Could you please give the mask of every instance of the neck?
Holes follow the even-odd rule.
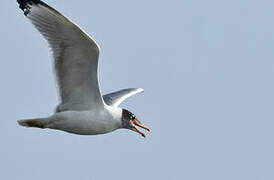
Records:
[[[118,122],[117,123],[118,128],[121,128],[122,126],[122,109],[118,107],[108,106],[108,105],[105,107],[111,115],[114,121]]]

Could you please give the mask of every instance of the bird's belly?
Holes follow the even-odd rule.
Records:
[[[62,112],[63,114],[59,113],[57,114],[61,114],[55,117],[54,117],[50,124],[49,123],[48,128],[60,130],[65,131],[71,133],[83,135],[91,135],[102,134],[110,132],[116,130],[118,127],[116,122],[110,120],[110,118],[101,114],[97,116],[91,113],[79,112],[72,113],[70,112]]]
[[[115,129],[109,129],[105,127],[104,126],[103,124],[99,124],[93,125],[92,123],[84,121],[76,121],[78,122],[62,123],[55,123],[52,129],[56,129],[65,131],[71,133],[79,134],[84,135],[90,135],[103,134],[111,131]]]

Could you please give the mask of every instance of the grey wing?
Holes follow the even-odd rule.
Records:
[[[90,109],[96,106],[97,107],[104,104],[99,88],[97,72],[99,52],[99,48],[95,41],[90,38],[86,33],[64,16],[40,0],[17,0],[24,13],[47,40],[53,52],[55,68],[56,78],[58,84],[61,103],[58,107],[58,111],[71,110],[85,110]]]
[[[106,104],[110,105],[111,106],[117,107],[126,99],[131,96],[135,95],[135,94],[143,92],[144,90],[140,88],[128,88],[130,89],[125,89],[121,90],[111,93],[104,95],[103,98]]]

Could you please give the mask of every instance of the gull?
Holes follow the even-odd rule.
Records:
[[[127,110],[119,107],[120,103],[129,97],[144,91],[140,88],[133,88],[125,89],[101,96],[97,74],[99,53],[100,49],[96,42],[78,26],[56,10],[40,0],[17,0],[19,7],[24,13],[24,14],[38,30],[48,42],[53,53],[56,78],[60,99],[60,103],[56,108],[55,113],[49,117],[43,118],[27,119],[18,121],[19,124],[26,127],[46,128],[58,130],[81,135],[95,135],[108,133],[121,128],[128,129],[137,132],[145,138],[145,134],[138,128],[138,126],[150,132],[149,128],[141,123],[134,114]]]

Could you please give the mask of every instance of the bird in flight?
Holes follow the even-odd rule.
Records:
[[[20,8],[26,16],[38,30],[48,42],[53,52],[55,73],[61,102],[56,108],[55,112],[51,117],[20,120],[18,122],[19,124],[26,127],[47,128],[65,131],[71,133],[83,135],[92,135],[108,133],[121,128],[132,130],[145,137],[145,135],[138,127],[150,131],[149,128],[141,123],[134,114],[127,110],[119,107],[120,103],[129,97],[143,91],[141,88],[135,88],[125,89],[108,94],[102,96],[100,92],[97,73],[99,53],[100,49],[95,41],[79,27],[56,10],[40,0],[17,0]]]

